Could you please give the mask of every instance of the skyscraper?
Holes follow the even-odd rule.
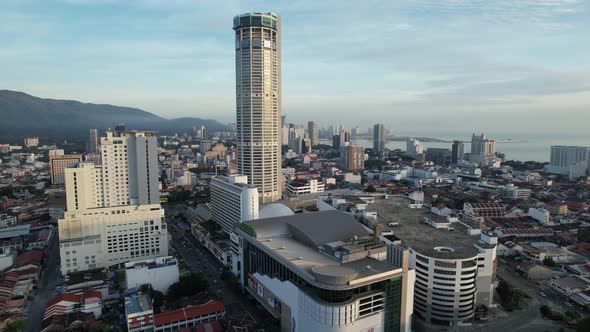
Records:
[[[236,64],[236,105],[237,127],[238,173],[248,177],[248,182],[258,189],[262,205],[281,199],[281,139],[280,135],[281,119],[281,77],[280,34],[280,16],[273,13],[246,13],[234,17],[233,28],[235,32]]]
[[[347,130],[349,129],[343,129],[340,133],[340,147],[345,145],[346,142],[350,143],[351,139],[351,133]]]
[[[571,181],[587,174],[590,169],[590,147],[570,146],[551,146],[550,164],[545,166],[545,170],[552,173],[567,175]]]
[[[98,143],[98,133],[97,129],[90,129],[89,141],[88,150],[87,152],[91,154],[95,154],[99,152],[97,151]]]
[[[464,155],[464,145],[462,141],[456,140],[452,142],[451,157],[451,164],[455,165],[459,162],[458,161],[463,159]]]
[[[472,161],[486,160],[495,157],[495,141],[486,138],[486,136],[482,133],[481,135],[477,135],[473,134],[471,144],[471,155],[470,157]]]
[[[373,130],[374,139],[373,140],[373,149],[378,152],[380,152],[384,150],[385,146],[385,137],[384,128],[383,124],[375,124]]]
[[[332,140],[332,146],[334,150],[339,150],[341,145],[341,136],[339,135],[333,135]]]
[[[308,124],[308,129],[310,142],[312,146],[318,145],[319,141],[318,124],[314,121],[309,121]]]

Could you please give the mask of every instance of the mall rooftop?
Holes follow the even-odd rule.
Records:
[[[286,266],[310,283],[323,288],[340,289],[348,289],[383,280],[389,279],[402,273],[401,269],[386,262],[386,245],[381,241],[373,237],[367,229],[349,214],[339,211],[326,211],[320,212],[304,213],[265,219],[260,219],[241,224],[238,231],[242,237],[250,243]]]
[[[367,221],[368,226],[372,228],[379,224],[384,234],[392,233],[394,238],[401,240],[402,244],[413,249],[418,252],[428,256],[444,259],[459,259],[473,257],[479,252],[475,245],[482,248],[493,248],[494,245],[482,241],[480,235],[468,235],[466,226],[459,222],[452,222],[450,229],[436,228],[431,224],[446,222],[444,217],[433,214],[428,207],[410,207],[410,201],[407,197],[391,195],[387,196],[375,196],[373,201],[364,208],[367,213],[376,212],[376,220]],[[436,248],[452,248],[442,251]]]

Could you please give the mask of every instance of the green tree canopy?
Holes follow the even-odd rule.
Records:
[[[171,285],[168,290],[167,295],[170,301],[173,301],[185,296],[191,296],[206,290],[209,286],[206,280],[202,278],[202,276],[195,274],[190,274],[192,275],[181,277],[179,281]]]

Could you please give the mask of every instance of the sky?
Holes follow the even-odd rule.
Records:
[[[589,141],[590,95],[590,2],[585,0],[413,0],[353,1],[331,0],[288,1],[182,0],[0,0],[0,89],[20,90],[37,96],[137,107],[167,118],[186,116],[213,118],[225,123],[235,120],[235,61],[232,17],[241,12],[275,12],[282,16],[282,111],[289,121],[299,123],[316,120],[321,127],[336,123],[366,128],[374,123],[383,123],[395,133],[416,135],[463,136],[473,131],[519,138],[548,135],[559,141],[570,139]]]

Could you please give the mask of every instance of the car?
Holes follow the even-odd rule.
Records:
[[[542,297],[546,297],[547,295],[545,293],[541,292],[540,294]]]
[[[565,306],[566,305],[570,307],[573,307],[573,305],[569,302],[565,302]]]

